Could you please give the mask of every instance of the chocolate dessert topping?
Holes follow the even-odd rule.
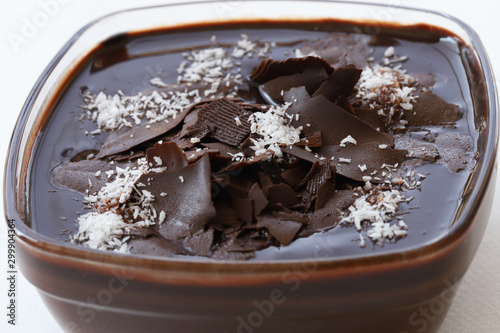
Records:
[[[201,131],[208,130],[210,137],[220,142],[234,146],[238,146],[250,133],[250,125],[248,119],[251,113],[228,99],[223,98],[214,101],[204,106],[197,111],[197,118],[195,123],[190,127],[186,129],[193,137],[197,131]]]
[[[86,134],[101,135],[91,158],[70,161],[57,168],[54,179],[59,184],[84,194],[88,212],[77,217],[78,229],[71,237],[72,242],[97,249],[162,256],[179,255],[241,260],[253,258],[259,251],[274,247],[290,246],[295,240],[342,226],[353,226],[358,233],[356,240],[363,249],[370,240],[373,247],[402,241],[410,227],[403,221],[402,208],[412,200],[404,192],[419,188],[425,176],[420,176],[412,169],[425,163],[444,163],[454,174],[471,166],[472,137],[455,133],[445,133],[463,116],[458,106],[447,102],[432,91],[437,78],[427,73],[409,75],[402,66],[408,57],[398,57],[395,48],[386,49],[379,64],[368,58],[369,40],[357,34],[330,33],[313,41],[294,42],[295,57],[282,60],[276,44],[259,42],[245,35],[231,47],[217,43],[214,36],[210,47],[196,48],[182,54],[182,62],[177,65],[177,83],[165,83],[159,76],[150,80],[152,88],[130,96],[119,91],[113,94],[85,91],[83,110],[95,129]]]
[[[330,75],[334,70],[327,61],[321,58],[310,56],[312,57],[296,58],[291,58],[281,61],[271,59],[263,60],[249,76],[250,80],[258,84],[262,84],[281,77],[287,77],[303,73],[306,69],[317,68],[322,68],[327,75]]]
[[[141,192],[147,191],[152,195],[154,208],[158,217],[158,225],[159,233],[166,239],[174,240],[189,236],[203,229],[205,225],[214,217],[216,212],[211,198],[210,168],[208,155],[204,155],[199,161],[184,167],[179,167],[156,174],[146,173],[140,176],[136,183],[141,183],[145,185],[140,187]]]

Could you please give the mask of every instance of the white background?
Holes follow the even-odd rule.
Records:
[[[3,2],[0,11],[0,102],[0,113],[2,117],[0,121],[0,175],[3,175],[6,153],[11,134],[20,110],[33,85],[44,68],[58,51],[75,32],[93,19],[105,14],[124,8],[141,6],[145,4],[158,4],[174,2],[155,0],[141,1],[123,0],[24,0]],[[496,202],[485,237],[477,255],[460,288],[440,333],[482,332],[500,332],[500,233],[500,182],[498,180]],[[498,32],[500,25],[500,2],[493,0],[459,0],[449,1],[427,0],[413,1],[409,0],[375,1],[365,0],[369,2],[378,2],[436,10],[447,13],[464,21],[474,28],[480,36],[490,57],[495,72],[500,76],[500,46]],[[7,324],[6,308],[7,304],[6,257],[7,250],[5,220],[0,222],[0,332],[46,332],[55,333],[62,332],[41,301],[34,287],[26,281],[22,275],[18,275],[17,319],[15,327]],[[22,28],[26,21],[33,22],[37,18],[40,26],[32,34],[16,47],[8,40],[14,33],[22,37]],[[44,10],[51,15],[41,14]],[[47,12],[48,3],[52,4]],[[3,196],[2,203],[0,210],[3,210]]]

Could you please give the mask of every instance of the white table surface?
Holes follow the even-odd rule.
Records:
[[[169,3],[174,1],[149,0],[145,1],[121,0],[24,0],[3,2],[0,11],[0,97],[2,103],[0,109],[1,118],[0,125],[0,175],[3,175],[4,164],[11,133],[20,110],[33,85],[44,68],[63,45],[77,30],[95,18],[122,8],[142,5],[146,2],[153,4]],[[464,279],[449,313],[440,332],[445,333],[487,333],[500,332],[500,177],[496,184],[497,194],[489,225],[477,255]],[[497,31],[500,27],[500,2],[493,0],[459,0],[451,1],[421,0],[417,1],[405,0],[373,1],[364,1],[416,7],[435,10],[447,13],[464,21],[474,28],[481,38],[489,55],[495,72],[500,76],[500,45]],[[6,259],[7,250],[5,221],[0,221],[0,310],[0,332],[25,332],[56,333],[62,331],[45,307],[34,287],[20,274],[18,274],[17,323],[15,327],[7,324],[6,311],[7,302]],[[22,28],[26,21],[42,18],[41,11],[49,13],[48,20],[40,21],[39,28],[15,47],[10,40],[14,34],[22,35]],[[233,5],[238,2],[230,1]]]

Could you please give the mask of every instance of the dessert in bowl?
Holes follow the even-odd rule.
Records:
[[[437,330],[483,235],[491,206],[496,144],[496,96],[489,63],[475,34],[462,22],[438,14],[399,8],[396,22],[373,21],[373,11],[391,7],[329,2],[240,2],[228,11],[220,11],[224,3],[202,3],[139,9],[114,14],[89,25],[61,51],[34,89],[24,109],[13,138],[6,178],[7,219],[16,221],[21,270],[38,289],[64,330],[82,332],[156,330],[219,332],[247,332],[360,331],[368,329],[383,332]]]

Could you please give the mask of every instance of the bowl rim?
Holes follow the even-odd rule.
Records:
[[[483,79],[488,108],[488,122],[485,149],[479,170],[473,171],[479,185],[473,187],[468,195],[474,200],[469,200],[453,225],[440,239],[422,243],[409,249],[386,251],[382,253],[319,258],[239,261],[235,260],[199,260],[192,258],[167,258],[152,256],[134,255],[100,251],[60,242],[56,242],[38,233],[26,225],[21,217],[16,191],[17,161],[16,157],[19,153],[21,139],[27,119],[40,92],[50,74],[58,64],[60,60],[79,38],[91,27],[119,14],[141,10],[177,6],[193,6],[210,3],[221,3],[225,1],[204,0],[185,3],[181,2],[134,8],[117,11],[93,20],[75,33],[54,57],[39,77],[27,98],[15,126],[8,149],[4,176],[4,210],[8,227],[14,230],[21,243],[38,254],[46,253],[55,256],[61,256],[69,260],[83,261],[97,265],[137,265],[143,268],[152,268],[159,269],[177,267],[183,270],[195,271],[241,272],[243,267],[245,272],[254,272],[267,273],[280,271],[298,263],[316,261],[319,269],[359,267],[385,264],[386,265],[409,260],[419,261],[448,252],[467,234],[488,190],[492,190],[490,187],[495,174],[495,165],[497,157],[498,135],[498,99],[494,77],[491,65],[484,47],[475,31],[466,23],[450,15],[436,11],[409,7],[359,2],[327,0],[316,0],[312,2],[370,6],[381,8],[395,8],[435,15],[457,24],[471,38],[470,48],[474,53],[474,57]],[[271,2],[306,2],[306,0],[272,0]],[[269,2],[265,0],[252,0],[247,2]],[[12,226],[10,221],[20,221]]]

